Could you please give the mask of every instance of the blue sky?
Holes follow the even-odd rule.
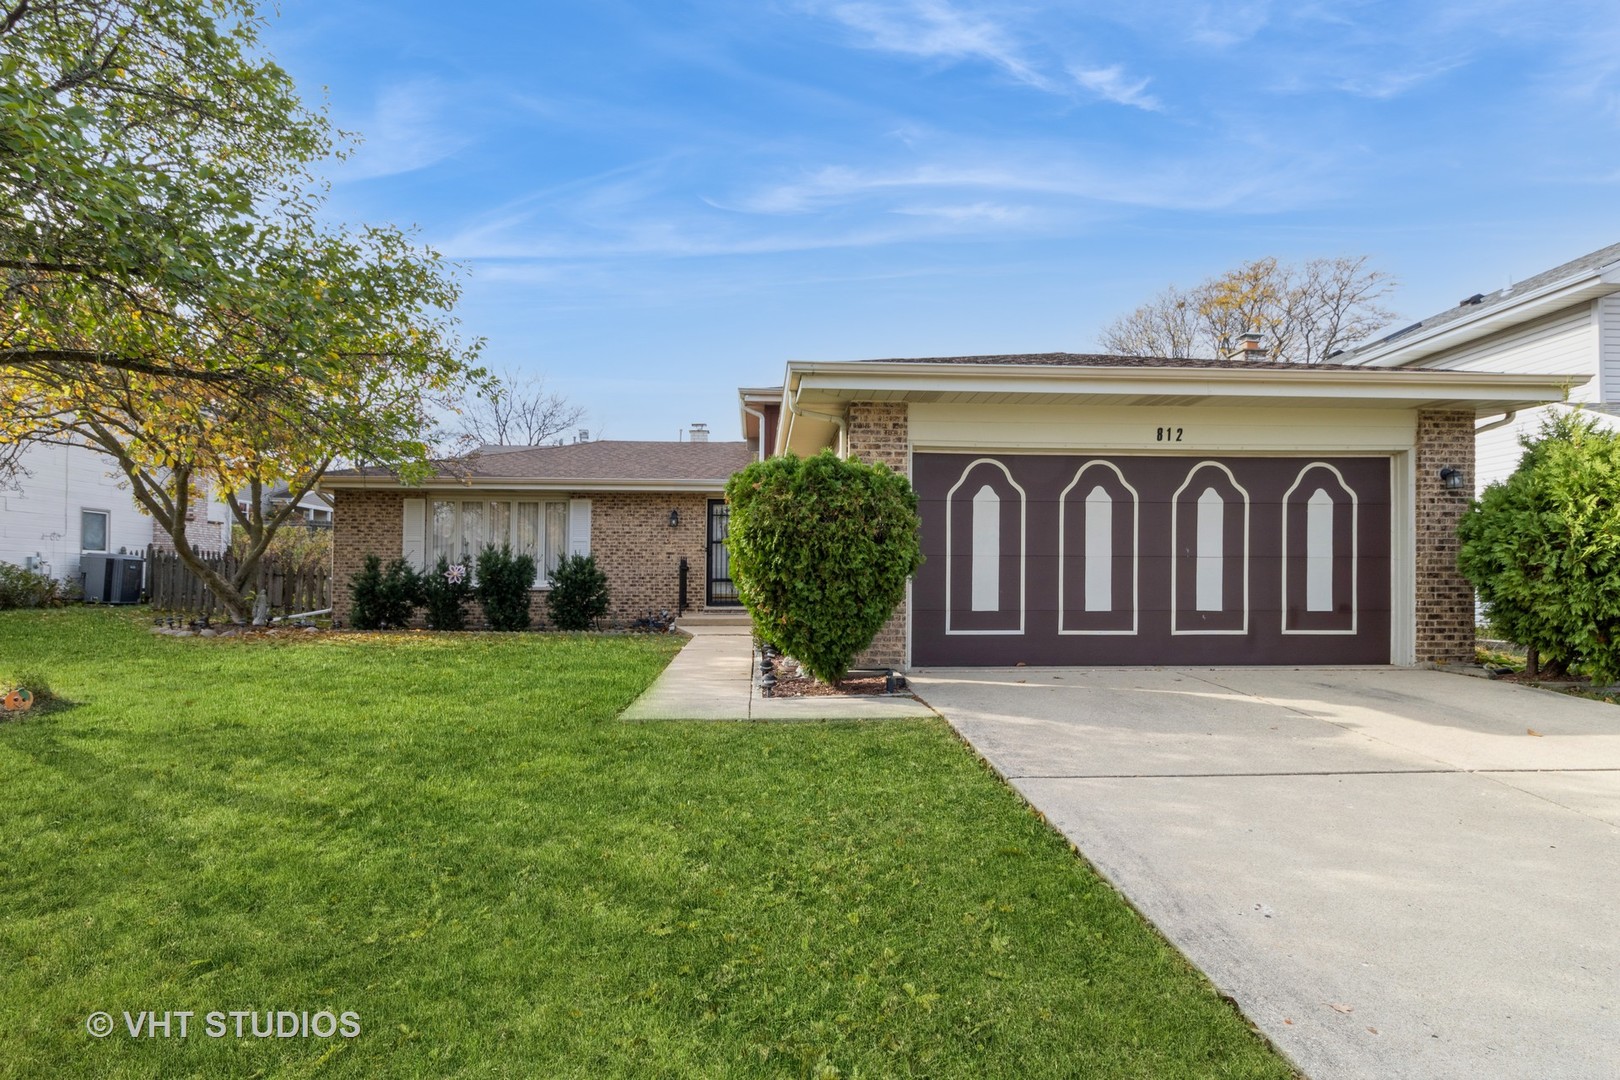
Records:
[[[487,362],[536,372],[589,411],[591,426],[613,438],[671,438],[693,420],[736,438],[735,386],[775,384],[785,361],[1092,349],[1101,326],[1172,282],[1187,285],[1249,258],[1365,254],[1403,283],[1392,304],[1409,320],[1620,239],[1620,6],[1609,0],[1450,3],[1298,2],[971,3],[966,0],[547,0],[539,3],[287,0],[267,42],[310,99],[324,92],[334,121],[367,141],[330,172],[335,217],[409,225],[468,271],[461,313],[469,333],[487,338]]]

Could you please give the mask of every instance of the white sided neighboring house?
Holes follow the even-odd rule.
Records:
[[[149,544],[172,549],[172,540],[134,500],[127,481],[112,460],[97,451],[82,446],[36,445],[24,451],[21,474],[0,482],[0,561],[20,565],[73,585],[81,584],[81,562],[84,555],[145,555]],[[222,549],[229,534],[228,510],[221,501],[202,501],[188,530],[200,549]]]
[[[1613,244],[1491,293],[1469,295],[1454,306],[1333,359],[1337,362],[1370,366],[1546,375],[1578,373],[1591,376],[1587,382],[1570,390],[1569,400],[1610,426],[1620,424],[1620,244]],[[1568,407],[1554,405],[1480,419],[1476,442],[1475,491],[1512,474],[1521,456],[1520,435],[1534,434],[1550,411],[1567,411]]]

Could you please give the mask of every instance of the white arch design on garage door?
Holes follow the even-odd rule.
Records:
[[[1060,494],[1058,509],[1058,633],[1062,635],[1135,635],[1139,632],[1140,604],[1140,495],[1113,462],[1098,459],[1084,463]],[[1125,499],[1115,499],[1101,482],[1085,495],[1082,559],[1084,589],[1080,620],[1105,621],[1093,615],[1123,615],[1114,585],[1116,562],[1129,557],[1129,627],[1070,628],[1067,573],[1071,558],[1067,528],[1070,496],[1080,485],[1087,472],[1094,469],[1109,470]],[[1128,513],[1128,539],[1120,544],[1126,523],[1121,514]]]
[[[1318,460],[1304,465],[1282,499],[1282,633],[1288,635],[1356,635],[1358,619],[1358,531],[1359,497],[1336,466]],[[1348,504],[1319,482],[1305,504],[1303,530],[1299,529],[1294,497],[1314,470],[1326,470]],[[1303,606],[1293,605],[1289,582],[1292,570],[1297,593],[1300,575],[1304,577]],[[1341,568],[1348,562],[1348,588],[1340,588]],[[1303,531],[1303,551],[1298,543],[1290,550],[1290,537]],[[1348,620],[1339,617],[1347,604]]]
[[[1013,479],[1009,468],[996,458],[982,457],[967,463],[955,484],[948,490],[945,501],[946,534],[945,541],[945,633],[949,635],[1022,635],[1025,631],[1027,504],[1026,490]],[[1006,509],[1000,496],[988,482],[972,492],[969,536],[964,539],[955,535],[954,522],[958,494],[979,466],[991,466],[998,471],[1016,496],[1017,530],[1016,553],[1012,557],[1002,552],[1001,540]],[[963,550],[970,558],[968,615],[991,615],[1010,611],[1001,581],[1004,559],[1016,557],[1017,626],[985,627],[960,626],[955,600],[954,561]]]
[[[1224,463],[1206,459],[1193,465],[1171,499],[1171,635],[1247,635],[1249,625],[1250,495]],[[1218,490],[1219,478],[1207,485],[1197,498],[1192,517],[1193,543],[1185,546],[1191,551],[1194,573],[1192,610],[1184,611],[1180,566],[1184,559],[1182,497],[1194,484],[1201,472],[1218,470],[1230,492],[1242,500],[1228,499]],[[1183,625],[1193,612],[1215,625],[1196,627]],[[1237,527],[1233,528],[1231,514],[1238,509]],[[1232,605],[1234,591],[1240,603]]]

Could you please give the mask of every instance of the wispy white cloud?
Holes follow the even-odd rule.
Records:
[[[861,46],[921,57],[955,61],[974,59],[992,64],[1019,81],[1044,90],[1058,90],[1058,84],[1036,68],[1026,57],[1005,26],[984,14],[965,10],[945,0],[811,0],[807,8],[834,20],[857,34]]]
[[[475,141],[465,124],[458,124],[450,114],[453,91],[439,80],[421,79],[395,83],[379,92],[372,113],[355,124],[363,141],[337,173],[338,180],[362,180],[397,175],[423,169],[451,157]]]
[[[1103,68],[1089,69],[1071,66],[1070,73],[1080,86],[1102,98],[1113,103],[1152,111],[1160,111],[1162,107],[1159,101],[1147,91],[1150,81],[1147,77],[1138,78],[1127,75],[1122,65],[1117,64]]]
[[[1200,156],[1163,162],[1125,162],[1116,156],[1099,165],[1057,148],[1015,153],[1001,147],[993,164],[983,164],[984,155],[966,154],[955,160],[939,160],[902,168],[857,168],[839,165],[819,167],[794,180],[761,187],[715,205],[747,213],[770,215],[802,215],[824,213],[834,208],[882,198],[915,199],[920,193],[945,191],[1048,196],[1058,201],[1077,200],[1127,207],[1187,210],[1241,209],[1247,202],[1264,202],[1273,207],[1309,198],[1316,188],[1306,177],[1321,170],[1305,157],[1273,168],[1252,163],[1244,169],[1231,169]]]
[[[1020,83],[1048,93],[1072,97],[1078,89],[1104,101],[1158,112],[1160,103],[1146,92],[1150,79],[1128,75],[1121,63],[1105,66],[1063,65],[1038,57],[1026,40],[1032,35],[1021,31],[1008,20],[944,0],[805,0],[808,10],[837,22],[854,34],[860,47],[949,62],[978,61],[989,64]]]
[[[917,205],[896,206],[891,212],[897,214],[916,217],[934,218],[958,224],[1020,225],[1030,221],[1035,215],[1034,207],[1010,205],[986,201],[980,201],[969,204]]]
[[[578,189],[551,186],[544,198],[525,197],[492,209],[433,242],[451,258],[482,262],[501,278],[515,274],[515,265],[557,266],[597,260],[711,258],[889,247],[922,242],[1004,240],[1030,236],[1082,235],[1108,217],[1139,210],[1269,212],[1309,203],[1330,192],[1335,163],[1289,148],[1286,154],[1252,146],[1241,169],[1225,168],[1226,145],[1180,159],[1126,161],[1101,150],[1088,159],[1052,142],[1012,147],[955,146],[948,155],[907,165],[824,165],[785,181],[747,185],[725,198],[691,199],[685,161],[660,160],[604,176]],[[574,271],[521,270],[530,280],[566,280]]]

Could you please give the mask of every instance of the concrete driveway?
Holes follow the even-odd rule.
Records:
[[[1444,673],[1397,669],[1021,669],[917,671],[912,685],[1302,1069],[1312,1078],[1620,1078],[1620,707]]]

